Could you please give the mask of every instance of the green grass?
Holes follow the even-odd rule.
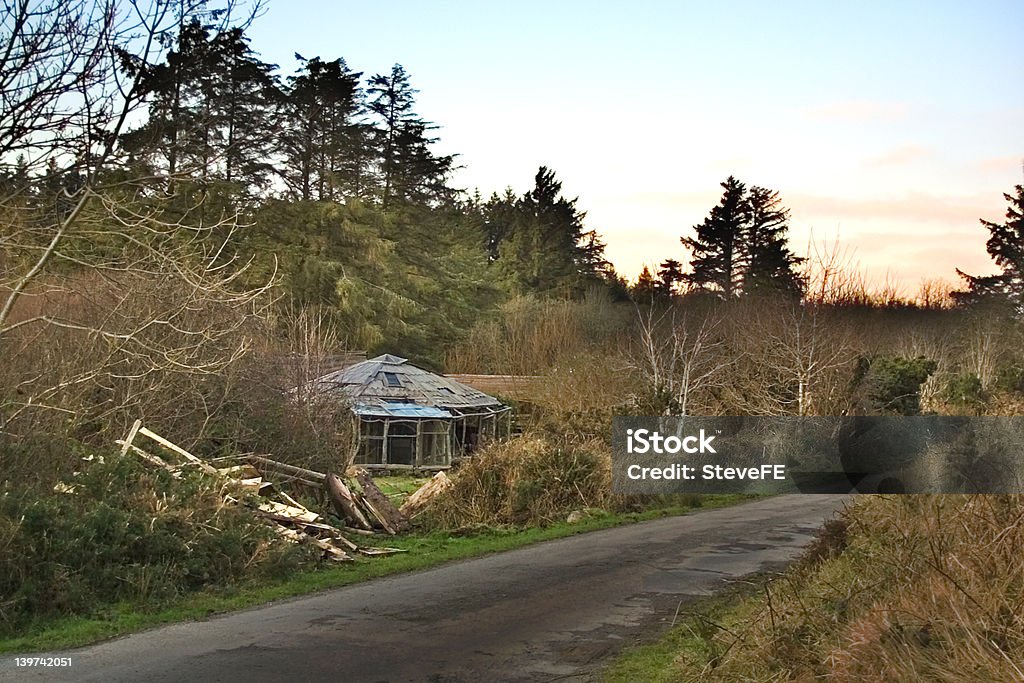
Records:
[[[680,611],[672,628],[656,642],[627,649],[614,660],[603,673],[605,683],[633,683],[637,681],[648,683],[675,683],[704,680],[706,672],[723,653],[721,644],[713,638],[720,630],[740,624],[752,610],[754,604],[750,599],[758,589],[754,582],[748,582],[726,594],[696,601]]]
[[[574,524],[560,523],[541,528],[516,529],[504,528],[482,528],[469,535],[452,536],[442,533],[416,533],[380,539],[380,545],[403,549],[409,552],[388,556],[359,559],[352,563],[325,565],[320,568],[303,570],[286,580],[270,584],[249,585],[190,595],[171,605],[148,611],[135,604],[114,605],[91,617],[74,616],[32,623],[22,636],[0,640],[0,653],[18,653],[70,648],[164,624],[205,618],[217,614],[347,585],[375,578],[437,566],[445,563],[513,549],[535,543],[621,525],[730,505],[748,500],[750,496],[730,495],[705,496],[698,507],[665,507],[637,513],[609,514],[593,514]]]
[[[391,501],[396,507],[401,505],[408,496],[430,480],[430,476],[391,475],[391,476],[376,477],[374,481],[381,490]]]

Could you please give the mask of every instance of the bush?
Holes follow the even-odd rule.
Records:
[[[95,459],[73,482],[74,492],[39,496],[38,491],[6,485],[0,495],[0,635],[12,635],[31,620],[71,614],[88,615],[106,604],[124,601],[151,609],[185,593],[234,584],[251,578],[284,576],[309,557],[308,550],[279,541],[269,528],[241,507],[226,504],[215,482],[198,474],[174,480],[168,472],[146,470],[134,458],[111,455],[106,463]]]
[[[524,435],[505,442],[492,443],[452,473],[453,486],[427,509],[426,520],[430,526],[449,529],[475,525],[515,525],[544,524],[562,520],[570,511],[588,508],[607,508],[612,502],[609,448],[601,441],[593,440],[580,444],[554,440],[536,435]]]
[[[1019,394],[1024,394],[1024,363],[1019,362],[999,369],[996,381],[996,388],[1010,393]]]
[[[969,373],[962,373],[950,377],[947,382],[944,393],[945,400],[951,404],[968,407],[975,407],[984,403],[985,398],[981,380],[976,375]]]
[[[873,359],[867,369],[864,379],[871,408],[876,411],[901,415],[920,415],[920,399],[921,385],[937,369],[937,362],[920,356],[915,358],[891,357],[881,357]]]

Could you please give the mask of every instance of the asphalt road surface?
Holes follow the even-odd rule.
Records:
[[[201,621],[171,625],[80,649],[50,655],[71,657],[71,667],[58,669],[16,667],[13,656],[0,657],[0,681],[260,682],[264,681],[360,683],[419,681],[442,683],[490,681],[583,681],[595,679],[608,658],[625,646],[658,636],[688,603],[721,590],[729,582],[759,572],[778,569],[798,556],[822,522],[840,509],[847,498],[837,496],[790,495],[590,533],[414,573],[385,578]]]

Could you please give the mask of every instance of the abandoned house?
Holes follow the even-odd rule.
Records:
[[[450,467],[453,461],[469,454],[485,441],[500,436],[506,436],[511,431],[511,409],[495,398],[450,378],[435,374],[410,364],[406,359],[387,354],[352,365],[313,380],[314,390],[322,395],[336,395],[348,402],[358,424],[354,463],[370,468],[396,468],[441,469]]]

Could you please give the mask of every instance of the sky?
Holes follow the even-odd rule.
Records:
[[[340,57],[367,77],[401,63],[412,78],[420,116],[439,125],[437,152],[459,154],[454,186],[489,194],[510,187],[520,194],[530,188],[539,165],[551,167],[607,245],[607,255],[621,274],[633,279],[645,264],[655,266],[666,258],[688,261],[680,240],[717,204],[725,177],[777,190],[791,213],[791,246],[799,254],[838,248],[848,267],[860,269],[871,283],[896,282],[912,294],[924,278],[956,280],[955,267],[976,275],[994,272],[980,218],[1002,222],[1008,205],[1002,195],[1024,181],[1024,40],[1024,4],[1021,0],[900,2],[690,2],[571,0],[496,2],[390,0],[386,3],[272,0],[251,29],[252,48],[287,74],[295,69],[294,53],[331,60]]]

